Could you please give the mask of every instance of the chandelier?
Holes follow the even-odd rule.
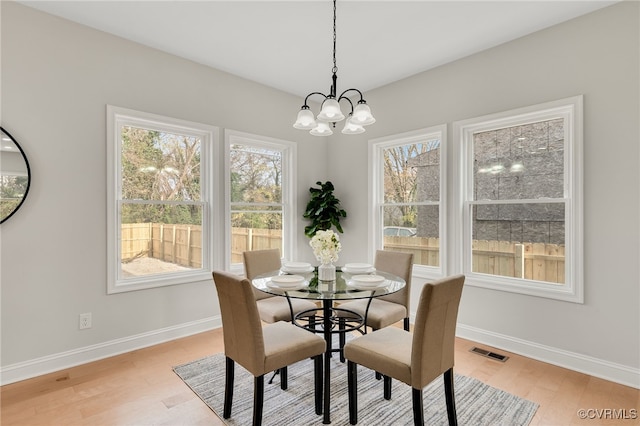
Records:
[[[375,119],[360,90],[353,88],[345,90],[336,98],[337,69],[336,60],[336,0],[333,0],[333,54],[332,83],[329,95],[326,95],[320,92],[313,92],[306,96],[304,104],[298,114],[297,119],[293,126],[295,129],[310,130],[311,135],[320,136],[328,136],[333,134],[332,128],[336,123],[345,119],[345,116],[341,110],[339,102],[346,100],[350,106],[350,111],[342,131],[343,134],[359,134],[365,131],[364,126],[375,123]],[[308,99],[314,95],[319,95],[325,98],[321,106],[321,112],[315,118],[307,103]],[[356,92],[361,97],[354,109],[353,102],[345,95],[351,92]]]

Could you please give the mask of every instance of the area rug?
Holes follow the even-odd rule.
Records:
[[[524,426],[529,424],[538,408],[536,404],[487,385],[476,379],[455,374],[454,385],[458,421],[459,425],[478,426]],[[305,360],[292,365],[288,369],[288,387],[286,391],[281,390],[278,376],[269,384],[270,374],[265,379],[263,422],[265,426],[288,426],[322,424],[323,416],[315,414],[313,394],[313,361]],[[367,426],[413,425],[411,387],[393,379],[392,400],[383,400],[383,381],[376,380],[373,371],[358,366],[358,424]],[[223,354],[217,354],[173,368],[176,374],[222,419],[225,373],[225,358]],[[244,426],[252,424],[253,396],[253,376],[236,363],[234,394],[231,418],[224,421],[229,425]],[[346,364],[341,363],[335,354],[331,361],[331,424],[340,426],[349,424],[348,409],[347,372]],[[441,376],[424,389],[425,425],[448,425],[443,382]]]

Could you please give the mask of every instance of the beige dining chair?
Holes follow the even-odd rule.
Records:
[[[292,321],[292,316],[303,311],[317,309],[317,305],[310,301],[306,300],[270,295],[255,288],[253,290],[257,304],[260,317],[265,323],[274,323],[278,321]],[[274,249],[268,249],[249,251],[243,252],[245,271],[245,275],[249,280],[253,280],[256,276],[273,271],[278,271],[281,267],[280,249],[276,248]]]
[[[281,388],[285,391],[288,387],[287,378],[287,366],[311,357],[314,362],[314,382],[315,410],[317,414],[322,414],[323,366],[322,359],[326,346],[325,339],[286,322],[282,321],[264,326],[260,319],[252,285],[249,280],[223,271],[213,271],[213,279],[217,291],[221,312],[223,329],[224,351],[226,360],[225,375],[225,390],[223,414],[224,419],[230,418],[233,398],[234,376],[234,369],[236,361],[254,376],[253,426],[261,425],[264,399],[264,375],[269,371],[280,370]]]
[[[409,319],[410,297],[411,280],[413,263],[413,253],[408,253],[378,250],[375,257],[374,266],[377,270],[393,274],[400,277],[405,280],[406,284],[404,288],[397,292],[384,296],[373,298],[367,312],[367,306],[369,303],[369,299],[359,299],[341,304],[340,308],[356,312],[364,317],[366,313],[366,325],[376,330],[386,327],[402,320],[403,324],[405,330],[409,331],[410,323]]]
[[[350,424],[357,425],[357,364],[381,373],[384,379],[383,394],[385,399],[391,399],[391,382],[392,378],[402,381],[412,387],[413,414],[415,425],[424,425],[423,398],[423,388],[439,376],[443,375],[449,426],[457,425],[454,392],[454,376],[453,372],[454,360],[455,331],[460,300],[465,279],[464,275],[456,275],[424,285],[421,293],[413,332],[408,332],[397,327],[386,327],[353,339],[344,346],[344,352],[347,362],[349,412]]]
[[[387,272],[400,277],[405,280],[406,284],[404,288],[397,292],[389,295],[368,299],[360,299],[340,304],[340,308],[345,311],[339,311],[338,316],[349,317],[349,311],[354,312],[366,319],[365,327],[369,326],[373,330],[381,329],[402,320],[404,329],[409,332],[410,326],[409,316],[410,308],[410,293],[413,262],[413,254],[381,250],[377,250],[374,262],[376,270]],[[345,345],[345,334],[341,334],[339,343],[341,348]],[[340,356],[341,362],[344,362],[344,356],[341,351]]]

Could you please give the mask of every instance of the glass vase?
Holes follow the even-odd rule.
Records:
[[[330,263],[322,264],[318,267],[318,279],[322,281],[334,281],[336,278],[336,267]]]

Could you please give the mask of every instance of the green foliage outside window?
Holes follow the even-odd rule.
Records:
[[[195,137],[126,126],[122,130],[122,198],[121,223],[153,223],[202,224],[202,210],[197,202],[201,200],[200,175],[200,140]]]
[[[241,228],[270,229],[282,229],[282,151],[247,145],[234,144],[231,148],[230,157],[231,174],[230,179],[230,190],[232,214],[231,219],[231,226]]]

